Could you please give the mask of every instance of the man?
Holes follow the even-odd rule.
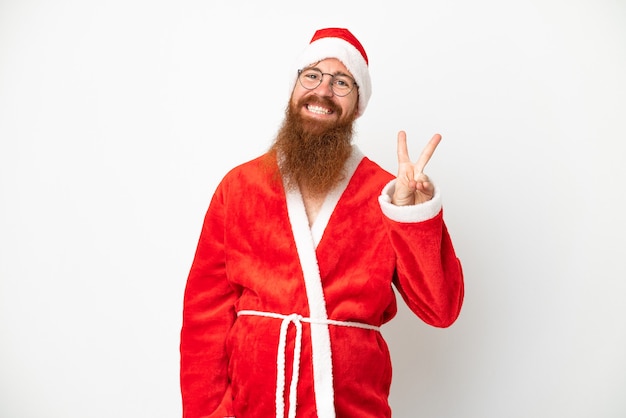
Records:
[[[262,417],[391,417],[388,399],[391,380],[391,360],[379,327],[394,317],[397,308],[392,283],[413,312],[430,325],[446,328],[456,320],[463,301],[463,276],[442,216],[440,194],[422,171],[442,137],[435,135],[415,164],[409,159],[404,131],[398,134],[399,174],[396,178],[366,157],[351,143],[353,122],[365,111],[371,92],[367,54],[357,39],[346,29],[330,28],[317,31],[300,57],[299,68],[283,125],[268,153],[231,170],[220,183],[208,209],[185,290],[181,348],[181,383],[184,417]]]

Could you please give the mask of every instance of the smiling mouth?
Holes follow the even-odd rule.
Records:
[[[307,110],[311,112],[316,114],[325,115],[331,114],[334,112],[330,109],[325,107],[314,105],[310,105],[310,104],[306,106]]]

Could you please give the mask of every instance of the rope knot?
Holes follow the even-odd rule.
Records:
[[[299,323],[301,323],[304,318],[302,315],[295,313],[293,313],[289,315],[284,319],[288,322]]]

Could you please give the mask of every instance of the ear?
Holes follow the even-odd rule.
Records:
[[[353,116],[356,118],[358,115],[359,109],[360,97],[358,93],[357,95],[356,104],[353,114],[354,112]]]

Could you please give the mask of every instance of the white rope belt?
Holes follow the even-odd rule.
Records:
[[[321,324],[349,327],[372,330],[380,332],[380,328],[372,325],[357,322],[339,321],[327,319],[306,318],[296,314],[285,315],[274,313],[249,310],[243,310],[238,312],[238,316],[257,316],[278,319],[282,320],[279,337],[279,342],[277,358],[276,406],[276,418],[284,418],[284,408],[285,374],[287,331],[289,324],[293,323],[296,328],[296,333],[294,349],[292,377],[290,385],[288,418],[295,418],[296,414],[296,392],[299,376],[300,356],[302,344],[302,323]]]

